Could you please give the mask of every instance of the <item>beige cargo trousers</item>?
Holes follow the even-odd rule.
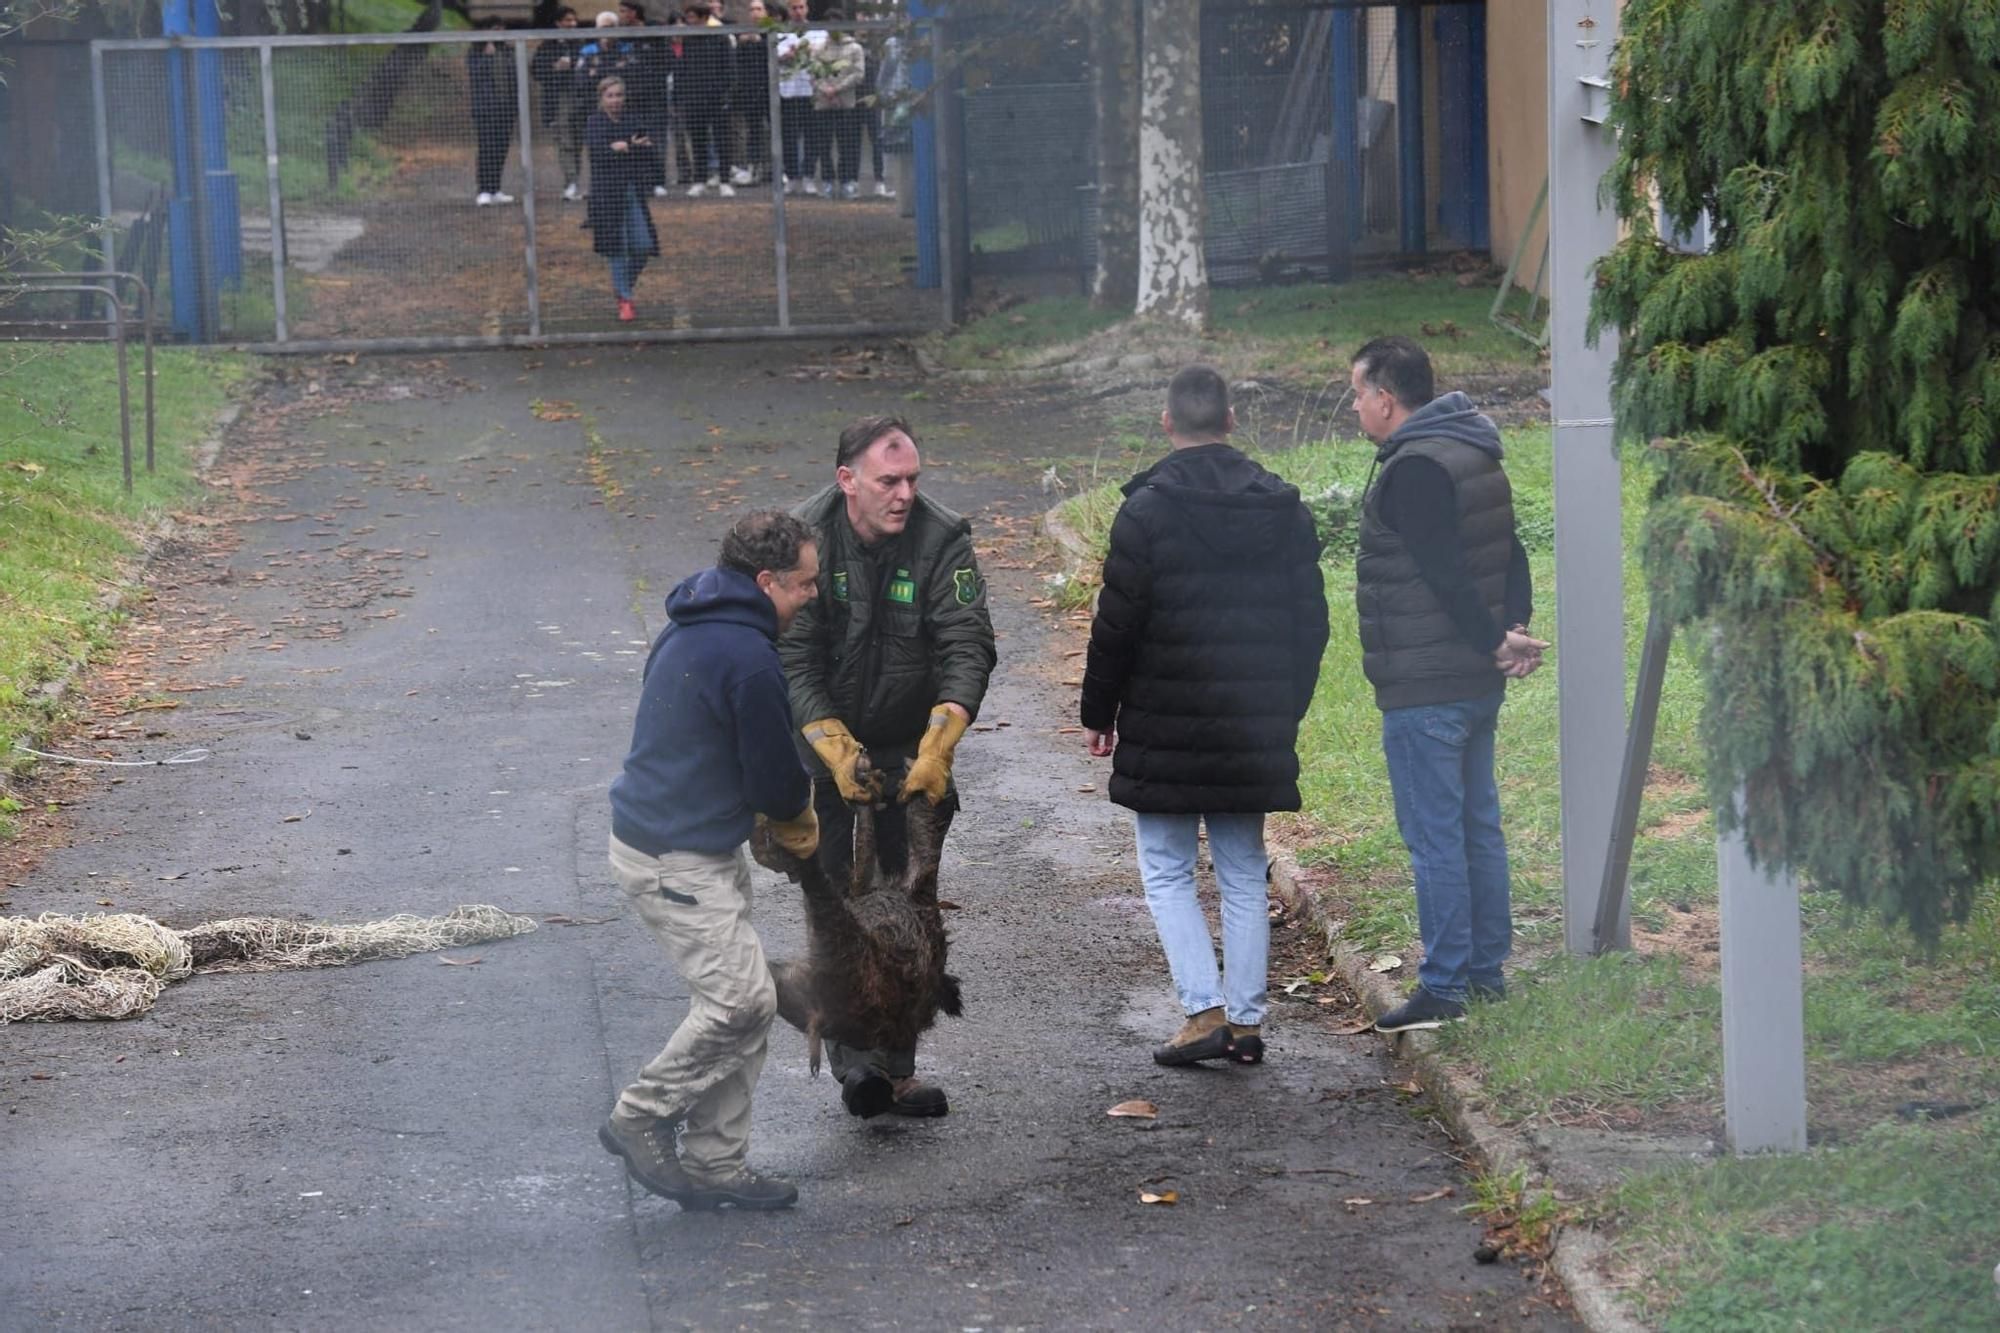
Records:
[[[776,1013],[776,991],[760,941],[751,924],[752,891],[746,847],[719,855],[675,851],[655,858],[613,837],[610,841],[610,863],[618,883],[689,986],[690,1009],[665,1046],[620,1095],[619,1110],[685,1122],[678,1144],[682,1167],[697,1184],[717,1184],[744,1169],[751,1123],[752,1093],[766,1059],[768,1032]]]

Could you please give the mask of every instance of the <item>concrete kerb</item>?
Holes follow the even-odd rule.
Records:
[[[170,514],[162,513],[144,527],[140,535],[138,557],[117,584],[100,598],[100,606],[106,613],[115,614],[123,610],[146,583],[145,577],[158,553],[179,529]],[[226,433],[243,411],[243,403],[233,402],[220,409],[206,434],[193,448],[191,455],[196,478],[205,480],[221,450]],[[51,707],[61,704],[87,662],[70,661],[57,676],[38,687],[38,692]],[[39,746],[43,738],[39,730],[26,737],[26,743]]]
[[[1118,372],[1156,371],[1167,362],[1156,353],[1136,353],[1077,358],[1052,364],[1015,368],[961,369],[945,367],[919,346],[913,350],[915,362],[925,376],[963,383],[1044,384],[1080,380]]]
[[[1411,1032],[1390,1039],[1394,1053],[1412,1067],[1418,1081],[1435,1102],[1455,1138],[1497,1174],[1523,1168],[1532,1180],[1544,1175],[1532,1146],[1520,1135],[1497,1124],[1479,1109],[1485,1098],[1479,1085],[1449,1069],[1436,1055],[1434,1039],[1427,1033]],[[1598,1333],[1647,1333],[1647,1326],[1633,1317],[1620,1302],[1617,1290],[1601,1275],[1609,1245],[1587,1227],[1571,1226],[1559,1232],[1550,1265],[1586,1325]],[[1299,885],[1296,864],[1282,852],[1272,858],[1272,886],[1290,914],[1310,922],[1326,941],[1333,970],[1356,992],[1371,1015],[1378,1016],[1402,1002],[1393,982],[1369,969],[1369,959],[1342,939],[1338,926],[1319,899]],[[1041,529],[1063,549],[1071,572],[1089,566],[1093,554],[1081,536],[1061,517],[1059,504],[1043,513]]]

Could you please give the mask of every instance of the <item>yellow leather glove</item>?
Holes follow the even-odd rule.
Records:
[[[796,858],[805,859],[813,857],[819,842],[819,824],[814,806],[810,799],[803,810],[798,816],[788,820],[769,820],[768,825],[774,838],[785,851]]]
[[[950,782],[953,756],[956,746],[970,725],[968,719],[952,708],[940,703],[931,710],[926,731],[919,744],[917,755],[899,792],[899,800],[905,802],[921,792],[934,805],[943,799]]]
[[[878,794],[876,783],[863,783],[857,768],[866,751],[838,718],[827,717],[807,724],[802,729],[803,736],[834,778],[842,798],[852,803],[872,803]]]

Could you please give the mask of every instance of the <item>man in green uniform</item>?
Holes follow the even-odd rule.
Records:
[[[903,803],[924,798],[951,814],[959,807],[951,773],[954,748],[976,715],[997,657],[984,582],[975,559],[968,520],[919,494],[920,455],[907,423],[895,416],[857,420],[839,436],[835,482],[794,511],[817,535],[821,562],[816,596],[799,614],[779,645],[793,711],[809,752],[822,835],[818,855],[830,879],[844,885],[853,869],[853,802],[888,801],[875,817],[875,857],[883,875],[898,876],[908,862]],[[915,1051],[857,1051],[829,1042],[830,1061],[850,1114],[940,1116],[949,1110],[945,1091],[915,1078]],[[881,791],[879,773],[908,769],[896,792]]]

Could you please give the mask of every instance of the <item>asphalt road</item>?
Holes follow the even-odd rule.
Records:
[[[1046,455],[1089,451],[1097,425],[1052,397],[968,396],[865,376],[823,348],[730,347],[484,355],[453,360],[294,364],[241,421],[221,459],[231,551],[185,551],[160,564],[161,599],[133,630],[167,644],[154,664],[172,708],[105,750],[138,758],[207,745],[207,763],[93,776],[70,840],[7,894],[13,913],[137,910],[174,924],[262,913],[347,922],[476,902],[578,922],[467,950],[334,970],[194,977],[128,1023],[14,1026],[0,1033],[0,1325],[9,1328],[1430,1328],[1570,1326],[1512,1265],[1474,1265],[1481,1225],[1457,1211],[1470,1191],[1453,1152],[1372,1038],[1335,1035],[1336,1008],[1281,1003],[1262,1068],[1160,1071],[1146,1054],[1179,1020],[1132,865],[1130,826],[1073,734],[1074,631],[1053,621],[1024,540]],[[758,1095],[753,1161],[798,1183],[794,1213],[695,1215],[632,1189],[593,1136],[617,1089],[663,1042],[685,1005],[684,986],[622,903],[604,863],[608,785],[623,755],[644,652],[667,587],[706,562],[728,517],[755,503],[791,503],[829,478],[834,433],[849,416],[902,407],[927,439],[925,489],[975,517],[987,554],[1003,665],[957,770],[966,805],[947,848],[943,889],[967,1014],[939,1022],[919,1063],[953,1098],[944,1120],[848,1119],[830,1077],[809,1078],[802,1037],[780,1025]],[[801,946],[797,891],[759,870],[758,925],[774,958]],[[1107,1118],[1127,1098],[1155,1101],[1157,1121]],[[1175,1206],[1141,1204],[1141,1188],[1178,1191]]]

